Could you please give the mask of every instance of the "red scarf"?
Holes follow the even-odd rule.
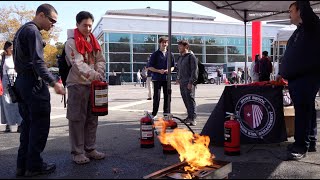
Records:
[[[99,49],[101,51],[100,45],[99,44],[97,40],[93,35],[91,32],[89,36],[90,38],[90,43],[85,39],[78,29],[77,27],[75,30],[74,28],[74,35],[75,45],[77,50],[80,54],[85,55],[86,51],[87,53],[91,53],[94,50],[96,53]]]

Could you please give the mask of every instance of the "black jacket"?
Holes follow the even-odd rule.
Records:
[[[303,23],[299,25],[290,38],[289,38],[284,56],[279,69],[279,73],[283,78],[288,80],[292,80],[303,77],[316,76],[320,77],[320,21],[317,15],[315,14],[310,6],[310,1],[297,1],[298,7],[300,11],[300,15]]]
[[[37,27],[33,22],[29,22],[19,28],[14,38],[13,45],[13,54],[15,69],[18,75],[25,73],[35,73],[35,75],[40,76],[43,80],[48,82],[52,87],[56,81],[55,77],[49,72],[45,62],[43,54],[44,54],[44,49],[43,51],[45,45],[41,36],[40,31]],[[22,31],[19,33],[20,29]]]

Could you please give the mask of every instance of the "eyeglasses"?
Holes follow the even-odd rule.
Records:
[[[52,24],[55,24],[57,21],[50,17],[51,16],[45,15],[49,20]]]

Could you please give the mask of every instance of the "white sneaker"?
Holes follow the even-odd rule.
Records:
[[[157,120],[158,117],[157,116],[153,116],[151,113],[150,116],[153,120]]]

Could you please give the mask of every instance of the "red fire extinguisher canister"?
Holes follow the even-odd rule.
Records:
[[[239,155],[240,155],[240,124],[235,118],[234,114],[229,113],[231,114],[230,115],[226,117],[230,117],[230,120],[227,120],[224,124],[224,154],[232,156]]]
[[[91,92],[90,96],[91,104],[91,111],[93,115],[98,116],[103,116],[108,114],[108,83],[104,81],[95,80],[91,82]]]
[[[140,123],[140,147],[143,148],[150,148],[154,147],[154,133],[153,120],[150,115],[149,115],[147,111],[145,111],[145,116],[141,118]]]
[[[164,124],[165,128],[164,129],[165,133],[171,133],[176,127],[177,129],[177,124],[173,119],[173,118],[172,114],[166,114],[164,117]],[[169,144],[162,144],[161,142],[163,150],[163,154],[175,154],[179,153],[177,151],[174,147]]]

